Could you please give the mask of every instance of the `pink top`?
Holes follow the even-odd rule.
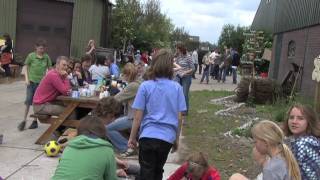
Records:
[[[57,71],[56,69],[51,69],[45,76],[40,83],[34,95],[33,99],[33,103],[37,105],[46,103],[55,100],[57,96],[62,95],[67,95],[71,88],[69,80],[67,78],[63,78]]]

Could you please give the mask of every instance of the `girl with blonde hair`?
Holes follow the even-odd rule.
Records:
[[[270,158],[265,164],[263,168],[262,174],[263,176],[263,180],[301,180],[301,177],[298,164],[296,161],[294,156],[291,151],[288,147],[284,142],[284,134],[279,126],[271,121],[265,120],[256,124],[251,130],[255,145],[256,150],[262,155]],[[236,175],[231,176],[230,180],[247,179],[247,178],[239,174],[234,174]]]
[[[120,92],[114,96],[115,99],[124,105],[124,116],[119,117],[114,121],[106,126],[107,130],[107,136],[114,146],[117,151],[121,153],[121,156],[130,156],[134,154],[134,149],[127,147],[128,141],[124,136],[119,132],[124,130],[131,129],[134,115],[134,111],[131,107],[138,90],[140,83],[138,80],[138,71],[132,63],[127,63],[124,67],[122,76],[124,81],[125,81],[129,84]]]

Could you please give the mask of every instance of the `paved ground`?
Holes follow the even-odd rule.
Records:
[[[33,144],[35,141],[48,126],[43,124],[39,124],[39,128],[35,130],[26,130],[22,132],[19,132],[16,127],[23,117],[24,107],[23,102],[25,98],[25,86],[23,81],[19,81],[11,83],[0,84],[0,134],[4,134],[3,143],[0,147],[0,177],[12,180],[43,180],[50,179],[58,163],[58,158],[47,158],[44,154],[41,146]],[[205,89],[212,90],[224,90],[233,91],[235,87],[231,82],[230,77],[228,77],[227,82],[222,84],[212,80],[209,84],[199,84],[199,76],[198,79],[194,79],[190,90],[201,90]],[[170,155],[165,166],[165,170],[164,177],[168,177],[169,174],[175,170],[178,166],[175,162],[178,160],[178,153],[170,154]],[[130,161],[137,162],[136,160],[132,160]]]

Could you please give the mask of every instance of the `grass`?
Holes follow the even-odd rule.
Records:
[[[223,136],[223,133],[240,126],[243,122],[237,119],[217,116],[213,113],[225,107],[218,105],[210,104],[209,101],[216,98],[232,95],[232,92],[218,91],[196,91],[190,93],[190,110],[188,118],[187,117],[188,126],[184,127],[183,134],[185,137],[184,141],[188,148],[186,154],[197,151],[201,151],[208,154],[210,164],[216,167],[220,172],[223,179],[228,179],[233,173],[238,172],[243,173],[250,177],[254,177],[256,173],[251,156],[251,151],[252,147],[251,142],[244,138],[240,139],[234,139]]]
[[[312,106],[313,106],[313,100],[310,98],[298,96],[296,97],[295,97],[294,101],[287,102],[284,100],[280,100],[274,103],[275,104],[261,105],[256,105],[256,111],[258,116],[263,118],[278,122],[282,122],[284,119],[286,115],[287,111],[292,105],[296,103],[305,104]]]
[[[232,92],[220,91],[195,91],[190,93],[190,108],[189,115],[187,118],[188,125],[183,128],[184,142],[187,147],[185,154],[186,155],[192,152],[199,151],[205,152],[208,156],[210,164],[216,167],[221,172],[221,179],[227,179],[234,173],[238,172],[243,174],[250,178],[254,178],[260,170],[255,164],[251,156],[252,145],[253,143],[247,138],[250,134],[250,128],[243,129],[237,128],[246,122],[246,120],[226,117],[216,116],[215,112],[224,108],[222,105],[209,104],[209,100],[217,98],[232,95]],[[282,122],[289,107],[294,103],[299,103],[312,105],[314,100],[298,96],[294,98],[294,102],[279,101],[273,104],[263,105],[255,105],[257,116],[263,119],[267,119],[279,122]],[[235,138],[226,137],[222,134],[230,130],[233,135],[245,136],[239,139]],[[239,112],[239,114],[243,114],[245,112]]]

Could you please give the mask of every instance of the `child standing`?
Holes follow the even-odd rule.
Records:
[[[26,96],[25,105],[26,105],[24,117],[23,121],[19,123],[18,128],[18,130],[22,131],[25,127],[30,106],[33,104],[33,97],[37,88],[38,87],[40,82],[44,76],[47,70],[51,68],[52,67],[52,63],[50,58],[46,52],[46,41],[42,40],[38,40],[35,45],[35,52],[30,53],[27,57],[25,61],[25,70],[26,68],[25,76],[25,80],[27,87],[26,92]],[[29,129],[34,129],[38,127],[37,120],[36,118],[29,127]]]
[[[136,110],[134,116],[133,124],[128,144],[129,148],[133,148],[137,145],[136,138],[139,127],[139,163],[141,167],[140,176],[141,174],[141,180],[162,180],[163,172],[163,167],[167,159],[168,154],[171,148],[175,152],[178,147],[179,138],[181,126],[181,113],[186,110],[186,105],[182,87],[176,82],[172,80],[173,76],[173,55],[167,50],[163,49],[158,51],[152,59],[151,67],[148,69],[147,76],[149,80],[143,82],[140,86],[133,104],[132,107]]]
[[[284,144],[284,134],[278,125],[271,121],[264,120],[260,122],[253,127],[251,131],[255,143],[255,147],[258,152],[263,156],[270,157],[270,158],[264,165],[262,173],[263,180],[301,180],[301,177],[298,164],[294,156],[286,144]],[[246,180],[247,178],[239,174],[236,174],[229,178],[232,180]]]

